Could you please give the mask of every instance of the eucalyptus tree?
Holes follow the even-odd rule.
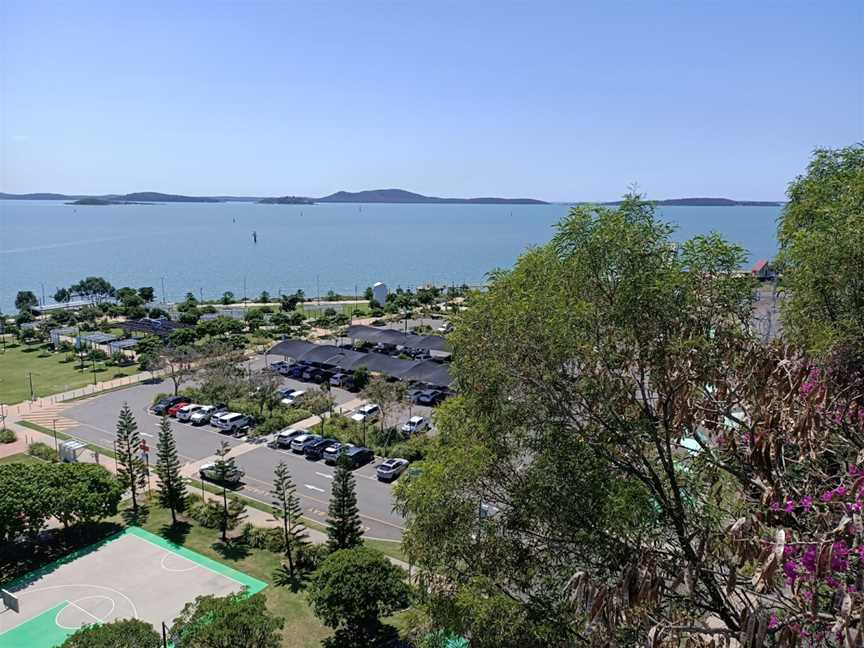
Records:
[[[721,558],[705,556],[724,547],[722,521],[735,518],[737,490],[751,487],[746,470],[728,464],[712,450],[700,430],[706,417],[713,419],[730,410],[734,394],[722,389],[739,350],[749,344],[753,281],[737,272],[744,259],[742,250],[713,234],[674,244],[671,226],[656,219],[653,206],[629,195],[620,207],[576,206],[559,225],[551,243],[525,252],[513,269],[495,272],[487,293],[475,295],[450,340],[454,350],[453,372],[462,395],[446,403],[437,414],[438,440],[419,473],[398,486],[399,507],[409,517],[403,545],[414,563],[429,576],[430,613],[441,624],[469,635],[472,645],[564,646],[583,641],[592,628],[608,641],[627,641],[648,632],[654,617],[685,625],[709,613],[733,633],[741,627],[741,611],[727,587],[728,568]]]

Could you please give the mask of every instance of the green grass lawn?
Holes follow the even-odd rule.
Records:
[[[29,375],[32,374],[33,390],[36,396],[46,396],[92,384],[94,380],[94,375],[91,365],[86,365],[83,373],[79,368],[79,364],[76,360],[69,361],[69,354],[51,352],[48,345],[7,345],[5,352],[0,351],[0,402],[12,405],[30,398],[30,386]],[[96,381],[105,381],[116,377],[132,375],[139,372],[136,365],[127,367],[107,366],[102,363],[96,363]]]
[[[13,455],[2,458],[0,458],[0,465],[4,464],[17,463],[40,463],[40,460],[25,453],[19,453]]]

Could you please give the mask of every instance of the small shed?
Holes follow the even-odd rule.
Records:
[[[59,456],[61,461],[66,462],[77,462],[79,454],[87,447],[85,443],[77,440],[67,440],[59,445]]]
[[[751,271],[753,276],[760,281],[772,281],[776,279],[777,273],[773,266],[766,260],[759,260],[754,266]]]

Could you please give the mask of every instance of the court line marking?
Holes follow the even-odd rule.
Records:
[[[170,573],[183,573],[191,571],[202,566],[192,561],[185,557],[170,551],[165,551],[160,562],[162,569]],[[184,569],[176,569],[170,568],[165,565],[165,559],[170,556],[173,556],[192,563],[192,567]]]
[[[72,584],[49,586],[33,589],[32,590],[26,589],[20,592],[14,593],[19,597],[39,592],[75,587],[80,588],[90,588],[108,591],[118,595],[126,600],[132,609],[133,614],[133,618],[139,618],[138,610],[131,598],[125,594],[111,587],[91,584]]]
[[[171,553],[185,559],[185,557],[180,554],[165,549],[157,544],[152,542],[147,539],[131,533],[128,537],[132,537],[140,541],[147,543],[149,546],[157,548],[168,553]],[[207,566],[202,564],[203,565],[197,565],[214,574],[218,575],[239,584],[244,588],[248,588],[247,584],[232,577],[212,569]]]
[[[67,607],[74,607],[94,619],[97,623],[102,624],[110,617],[116,607],[116,602],[112,597],[101,595],[95,595],[80,598],[73,601],[67,601]],[[78,605],[76,601],[85,601],[83,600],[96,599],[107,600],[111,602],[111,607],[107,613],[101,618],[100,618]],[[84,626],[80,626],[75,627],[62,625],[59,621],[60,615],[68,608],[64,608],[59,611],[55,617],[55,625],[62,629],[69,630],[77,630]]]

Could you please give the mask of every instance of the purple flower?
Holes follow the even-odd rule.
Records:
[[[829,490],[824,493],[823,494],[820,499],[824,502],[830,502],[834,494],[834,491]]]
[[[780,504],[778,501],[775,501],[771,502],[770,507],[772,511],[776,512],[780,511]]]
[[[801,506],[803,507],[806,512],[812,510],[812,506],[813,498],[809,495],[807,495],[802,498],[801,502]]]
[[[802,556],[801,562],[808,573],[812,574],[816,572],[817,550],[817,545],[809,545]]]
[[[853,464],[849,468],[849,475],[854,476],[858,476],[859,472],[858,466]]]
[[[796,507],[796,503],[795,501],[790,499],[786,503],[784,509],[785,513],[792,513]]]
[[[779,627],[779,619],[776,613],[772,613],[769,620],[768,629],[775,629]]]
[[[834,491],[834,493],[838,496],[842,496],[846,494],[847,493],[847,489],[843,485],[839,485]]]
[[[796,561],[792,560],[787,560],[783,565],[783,570],[786,577],[787,581],[790,586],[794,584],[798,576],[797,565]]]

